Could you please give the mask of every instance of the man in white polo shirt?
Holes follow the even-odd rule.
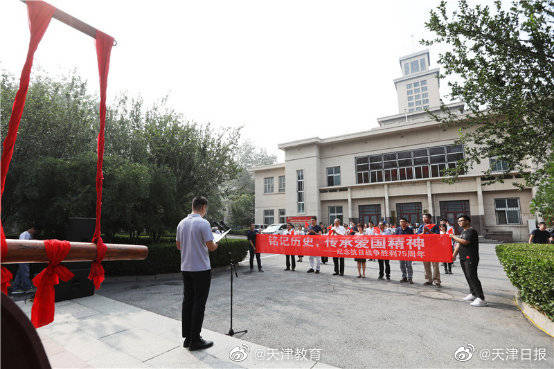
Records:
[[[205,349],[212,346],[213,342],[204,340],[200,335],[204,317],[205,305],[209,294],[211,279],[211,266],[208,252],[217,249],[218,245],[215,243],[209,222],[203,218],[207,211],[207,200],[204,196],[194,197],[192,204],[192,213],[182,220],[177,227],[176,238],[176,244],[181,253],[181,268],[184,286],[184,295],[182,309],[182,336],[185,340],[183,346],[188,347],[190,351]]]

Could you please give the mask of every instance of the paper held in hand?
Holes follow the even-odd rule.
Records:
[[[220,234],[213,233],[214,239],[214,241],[212,241],[216,243],[218,242],[226,236],[230,231],[230,229]]]

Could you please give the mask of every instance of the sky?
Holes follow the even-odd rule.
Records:
[[[401,76],[399,57],[424,49],[418,40],[432,36],[423,29],[430,12],[440,1],[420,0],[416,1],[294,0],[206,0],[198,1],[154,0],[50,0],[51,4],[114,37],[118,44],[112,50],[108,84],[108,100],[123,92],[133,96],[142,96],[149,105],[167,94],[171,106],[188,120],[220,127],[243,127],[243,136],[283,160],[283,153],[276,147],[280,143],[316,136],[325,137],[367,130],[378,126],[376,118],[399,113],[393,79]],[[34,67],[54,76],[61,76],[75,70],[88,81],[92,93],[98,93],[98,69],[93,39],[53,19],[36,53]],[[29,36],[26,6],[18,0],[0,0],[0,69],[19,77],[26,55]],[[431,52],[431,68],[437,67],[438,48],[432,47]],[[446,84],[441,82],[441,95],[447,94]]]

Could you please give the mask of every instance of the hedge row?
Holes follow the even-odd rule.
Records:
[[[554,321],[554,246],[546,244],[501,244],[496,246],[496,253],[508,277],[512,283],[519,291],[522,300],[532,305],[547,315],[550,319]]]
[[[149,275],[167,273],[175,273],[180,271],[180,252],[175,245],[175,241],[171,242],[165,242],[148,245],[149,252],[148,256],[145,260],[137,261],[108,261],[103,263],[106,272],[108,276],[138,275]],[[216,251],[210,253],[210,260],[212,268],[228,265],[232,262],[235,263],[244,260],[248,251],[248,245],[247,240],[237,239],[226,239],[218,243],[219,247]]]

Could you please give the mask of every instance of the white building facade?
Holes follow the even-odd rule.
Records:
[[[502,162],[483,160],[453,184],[445,183],[443,169],[454,166],[463,157],[464,147],[454,143],[459,136],[458,127],[446,127],[435,121],[424,109],[437,110],[440,106],[438,69],[429,69],[429,52],[424,51],[399,58],[403,76],[394,80],[398,95],[399,114],[378,119],[379,127],[368,131],[322,139],[316,137],[280,144],[279,148],[285,152],[285,163],[251,169],[255,177],[255,222],[260,225],[290,221],[303,224],[308,217],[316,216],[319,222],[330,224],[334,218],[363,223],[385,221],[396,223],[401,216],[413,223],[421,222],[422,213],[431,213],[436,219],[447,218],[453,221],[460,214],[471,215],[473,226],[482,234],[492,238],[524,241],[528,236],[528,220],[533,218],[529,206],[532,196],[531,189],[519,191],[511,183],[523,181],[514,174],[502,183],[486,184],[482,174],[491,164],[494,169],[502,170]],[[446,106],[452,111],[463,115],[463,103],[456,103]]]

